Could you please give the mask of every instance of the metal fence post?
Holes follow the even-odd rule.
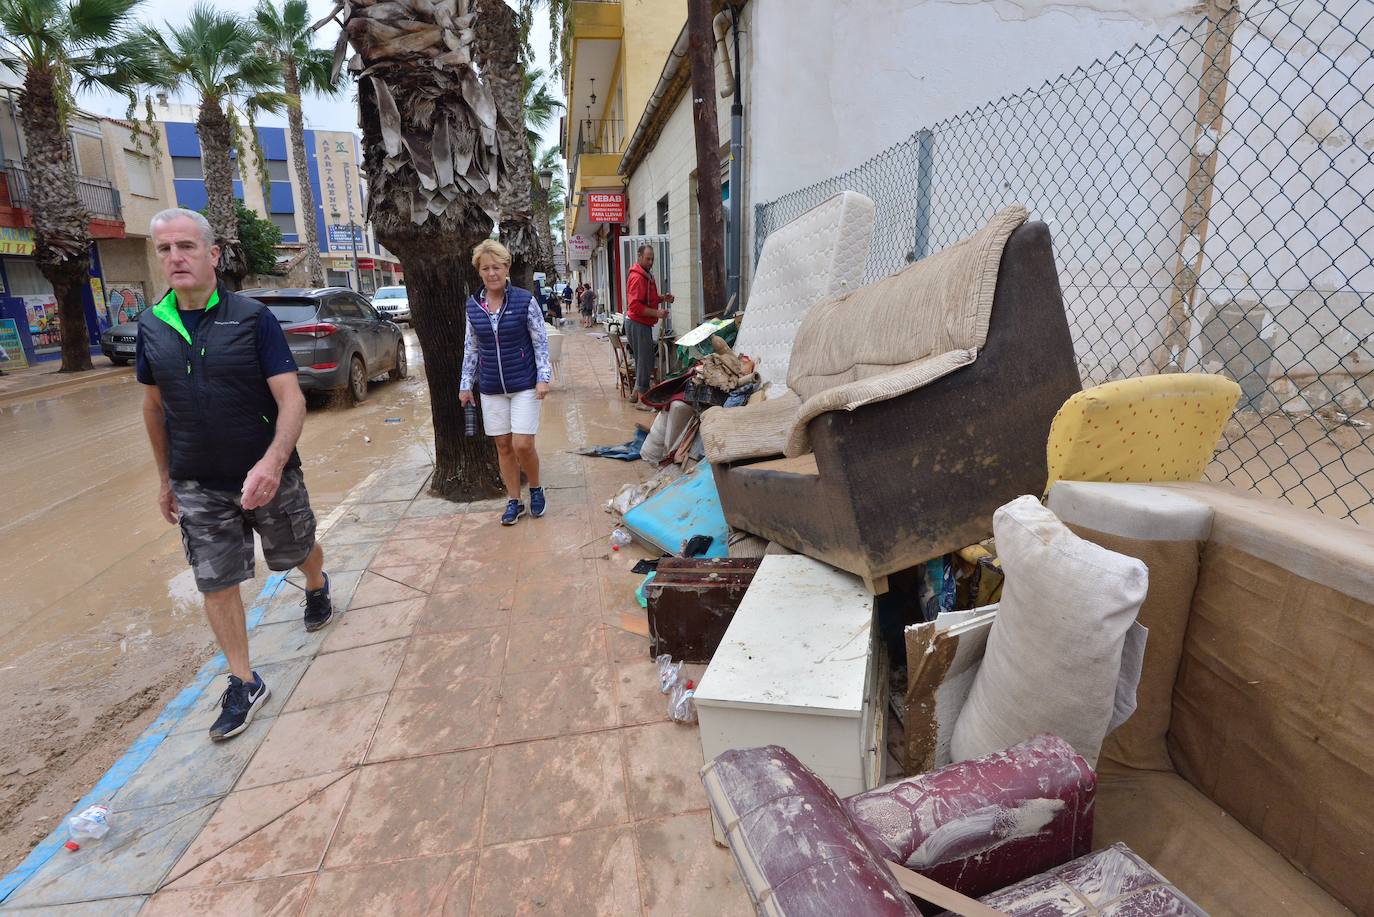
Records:
[[[1205,0],[1203,11],[1209,25],[1204,45],[1204,68],[1201,76],[1186,192],[1168,312],[1163,338],[1152,359],[1155,372],[1182,372],[1184,353],[1188,345],[1198,282],[1202,268],[1217,167],[1234,33],[1239,17],[1238,0]]]
[[[931,207],[934,136],[930,130],[924,129],[917,132],[917,168],[916,213],[913,252],[914,260],[924,259],[931,252],[929,243]]]

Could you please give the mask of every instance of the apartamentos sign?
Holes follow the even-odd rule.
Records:
[[[594,223],[606,223],[617,224],[625,222],[626,207],[625,196],[623,192],[588,192],[589,220]]]

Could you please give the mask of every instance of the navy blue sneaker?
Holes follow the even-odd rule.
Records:
[[[514,525],[517,521],[525,512],[525,507],[516,499],[509,499],[504,512],[500,520],[502,525],[507,526]]]
[[[307,632],[314,632],[327,625],[332,619],[332,603],[330,597],[330,584],[329,575],[324,573],[325,584],[320,590],[305,590],[305,598],[304,627]]]
[[[530,490],[530,512],[532,517],[537,518],[542,517],[546,510],[546,498],[542,487],[532,487]]]
[[[232,674],[228,677],[229,685],[223,693],[220,701],[222,712],[209,730],[210,738],[216,742],[234,737],[244,731],[251,722],[257,710],[270,697],[270,692],[258,673],[254,672],[254,683],[250,686]]]

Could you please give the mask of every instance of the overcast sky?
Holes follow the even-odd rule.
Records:
[[[351,88],[347,95],[332,100],[308,95],[303,101],[305,124],[309,129],[359,131],[356,107]],[[184,0],[144,0],[138,18],[155,25],[165,23],[180,24],[190,17],[191,4]],[[541,5],[536,11],[531,40],[537,66],[549,73],[549,55],[550,29],[547,9]],[[127,106],[125,98],[103,93],[86,93],[79,98],[79,105],[86,110],[101,114],[124,117]],[[221,9],[250,17],[256,5],[256,0],[216,0],[215,5]],[[332,48],[340,29],[332,24],[317,32],[317,45]],[[332,8],[332,0],[309,0],[312,20],[322,17]],[[556,117],[544,133],[544,146],[558,143],[558,121]],[[279,116],[264,115],[257,120],[260,125],[286,126],[285,114]],[[561,84],[554,79],[550,85],[555,95],[561,97]],[[194,104],[199,100],[187,95],[175,100]]]

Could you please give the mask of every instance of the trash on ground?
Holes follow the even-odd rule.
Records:
[[[96,841],[104,837],[110,829],[108,818],[111,810],[107,805],[97,804],[88,807],[66,820],[70,837],[64,846],[70,851],[78,851],[82,845]]]
[[[703,556],[714,542],[713,536],[698,534],[692,536],[683,542],[680,553],[683,558],[693,558]]]
[[[647,608],[647,602],[645,590],[649,583],[653,581],[656,576],[656,571],[650,571],[644,578],[636,590],[636,599],[641,609]]]
[[[402,417],[389,417],[384,419],[384,423],[391,424],[398,424],[402,422]]]
[[[670,654],[661,654],[654,658],[659,675],[661,693],[668,695],[679,679],[683,663],[674,661]]]
[[[642,429],[637,428],[633,439],[622,444],[616,445],[596,446],[567,450],[574,454],[602,457],[625,461],[633,461],[641,458],[641,449],[649,432]]]
[[[675,722],[685,724],[695,724],[698,720],[697,712],[693,699],[695,691],[695,682],[689,679],[685,683],[681,682],[674,686],[671,696],[670,711],[670,718]]]

